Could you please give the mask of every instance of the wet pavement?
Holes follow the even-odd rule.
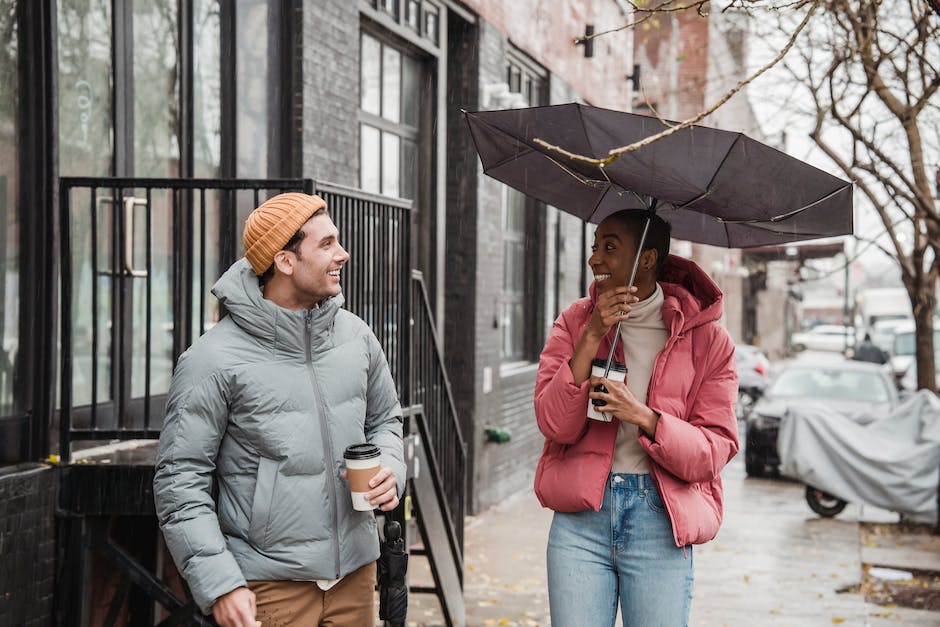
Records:
[[[894,522],[899,518],[890,512],[851,504],[835,519],[820,519],[805,505],[803,485],[784,481],[746,478],[741,455],[723,473],[725,484],[725,522],[715,541],[695,548],[695,588],[690,625],[707,627],[777,625],[940,626],[940,612],[881,606],[867,602],[857,590],[862,577],[862,560],[892,567],[940,566],[940,544],[932,538],[906,542],[903,537],[879,547],[863,546],[859,521]],[[546,588],[545,544],[552,513],[541,508],[531,492],[519,495],[467,520],[465,594],[468,626],[550,626]],[[411,595],[409,626],[432,627],[443,624],[435,596]],[[411,584],[427,584],[432,581],[422,557],[412,558]]]

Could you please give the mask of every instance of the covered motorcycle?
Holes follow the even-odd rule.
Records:
[[[912,522],[937,523],[938,470],[940,466],[940,398],[930,391],[921,390],[889,414],[879,416],[867,414],[847,415],[837,413],[823,405],[798,407],[788,412],[781,421],[777,444],[781,463],[781,473],[844,501],[864,503],[899,513]]]

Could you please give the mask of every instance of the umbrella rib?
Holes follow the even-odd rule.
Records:
[[[712,185],[723,165],[740,139],[744,135],[741,133],[737,133],[735,138],[721,161],[715,169],[709,181],[705,187],[705,191],[697,197],[683,204],[680,208],[686,208],[711,194],[712,189]]]
[[[816,200],[811,203],[790,212],[766,219],[725,219],[718,217],[714,217],[718,222],[729,224],[756,224],[769,223],[771,224],[784,221],[817,205],[831,198],[844,190],[847,186],[843,186],[821,198]]]
[[[525,144],[522,144],[525,146],[525,150],[521,152],[508,156],[502,160],[495,164],[488,166],[484,171],[492,170],[500,167],[519,158],[521,156],[529,153],[536,152],[533,148]]]
[[[537,151],[561,169],[584,185],[597,188],[605,186],[609,186],[609,181],[607,182],[596,179],[592,179],[578,173],[570,169],[552,157],[540,151]]]
[[[582,129],[582,133],[588,146],[589,152],[592,156],[597,154],[594,150],[593,146],[586,129],[586,125],[584,121],[583,110],[580,104],[578,104],[577,107],[578,114]]]

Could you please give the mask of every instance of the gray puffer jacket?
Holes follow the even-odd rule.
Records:
[[[230,313],[180,357],[171,385],[157,459],[154,486],[157,515],[169,549],[201,609],[208,614],[217,598],[251,580],[296,580],[335,579],[377,559],[379,551],[374,514],[353,510],[347,483],[341,477],[345,447],[368,440],[382,449],[382,464],[394,470],[400,493],[405,483],[400,406],[385,356],[374,334],[362,320],[342,308],[342,295],[327,300],[316,310],[289,311],[263,298],[247,260],[239,260],[225,273],[212,289]],[[213,481],[217,482],[217,503],[213,499]]]

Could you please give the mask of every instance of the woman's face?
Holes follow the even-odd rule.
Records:
[[[599,289],[604,290],[628,285],[636,251],[637,235],[623,222],[619,220],[607,219],[598,226],[588,263],[592,270]],[[648,250],[641,261],[634,284],[641,287],[650,280],[651,272],[645,271],[644,263],[651,261],[646,256],[656,256],[652,250]]]

